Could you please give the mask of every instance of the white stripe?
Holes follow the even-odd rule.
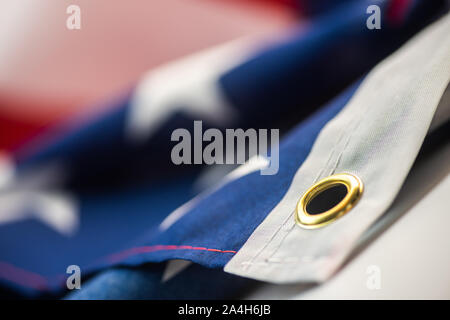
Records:
[[[220,188],[226,184],[230,182],[238,179],[244,176],[256,171],[261,170],[269,166],[270,163],[268,159],[260,155],[256,155],[251,158],[244,164],[240,166],[231,172],[222,179],[221,182],[203,192],[175,210],[165,218],[158,228],[162,231],[165,231],[186,214],[191,209],[197,205],[200,201]]]
[[[414,165],[393,204],[383,216],[363,236],[371,236],[361,244],[363,251],[358,246],[357,253],[349,263],[331,279],[325,283],[317,286],[263,284],[243,299],[450,299],[450,257],[449,252],[450,236],[448,229],[450,218],[447,199],[450,192],[450,140],[444,146],[424,156]],[[376,275],[370,270],[374,266],[380,268],[379,289],[374,289],[372,281]],[[384,231],[380,236],[379,231]]]
[[[247,277],[278,283],[324,281],[333,274],[349,254],[359,238],[372,223],[385,212],[396,196],[410,169],[427,132],[436,109],[450,78],[450,14],[415,37],[399,50],[377,66],[367,77],[345,108],[323,128],[307,159],[297,172],[288,191],[283,198],[251,236],[242,248],[225,267],[225,271]],[[341,172],[354,173],[361,178],[365,186],[364,194],[355,208],[332,224],[320,229],[306,230],[295,225],[293,214],[297,202],[303,193],[316,181],[331,174]]]
[[[203,120],[207,120],[220,125],[226,125],[233,122],[236,116],[234,108],[230,106],[218,83],[219,78],[225,72],[245,60],[250,54],[252,43],[251,39],[242,39],[203,51],[183,59],[165,65],[151,71],[142,78],[131,100],[131,105],[126,134],[132,141],[139,142],[149,138],[174,112],[181,111]]]
[[[0,193],[0,225],[15,223],[24,220],[31,219],[35,219],[46,225],[52,229],[68,237],[73,235],[77,232],[79,225],[79,221],[78,206],[76,200],[68,194],[61,192],[39,191],[33,191],[4,191]]]
[[[168,281],[173,278],[184,270],[192,264],[192,261],[182,260],[175,259],[177,260],[171,260],[167,262],[161,281],[163,283]]]

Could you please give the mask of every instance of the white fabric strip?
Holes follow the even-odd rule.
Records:
[[[391,207],[387,211],[364,235],[371,233],[379,235],[362,244],[364,250],[357,255],[326,283],[316,286],[308,284],[284,285],[263,283],[243,299],[450,299],[450,254],[450,236],[448,229],[450,218],[447,199],[450,192],[450,141],[443,145],[422,157],[420,161],[415,163]],[[385,231],[380,235],[378,230],[380,228]],[[386,230],[386,224],[391,226]]]
[[[399,191],[414,161],[426,135],[437,107],[450,78],[450,15],[447,15],[419,34],[372,70],[345,108],[322,129],[309,156],[297,172],[288,191],[280,202],[254,232],[241,249],[225,267],[226,272],[274,283],[323,282],[333,274],[351,252],[358,239],[370,225],[387,210]],[[307,189],[317,181],[332,174],[343,172],[353,173],[362,179],[365,189],[360,201],[350,212],[326,227],[310,230],[303,229],[295,224],[293,214],[298,200]]]

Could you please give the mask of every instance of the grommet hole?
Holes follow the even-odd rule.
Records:
[[[344,184],[338,183],[320,192],[313,197],[306,206],[306,210],[309,214],[313,215],[320,214],[327,211],[331,209],[341,202],[344,199],[348,192],[347,188]]]

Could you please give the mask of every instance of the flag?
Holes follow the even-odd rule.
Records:
[[[343,1],[329,8],[326,1],[303,2],[300,6],[311,6],[310,18],[274,41],[260,45],[239,40],[206,50],[151,70],[124,93],[104,102],[109,106],[96,114],[83,114],[60,122],[30,140],[22,147],[0,157],[0,279],[2,286],[27,297],[61,296],[67,293],[68,266],[78,265],[84,278],[93,277],[89,290],[72,293],[69,297],[99,297],[98,289],[113,278],[121,288],[127,280],[128,297],[166,298],[175,297],[209,297],[210,291],[197,286],[187,295],[172,293],[192,285],[201,274],[217,279],[215,285],[227,288],[219,298],[234,293],[249,281],[237,275],[267,281],[268,275],[248,268],[241,272],[236,265],[257,263],[247,257],[249,249],[242,250],[255,234],[265,234],[264,222],[287,194],[298,171],[313,152],[313,148],[328,124],[345,110],[371,78],[373,68],[417,33],[446,12],[445,1],[392,1],[379,1],[383,24],[381,30],[371,30],[366,27],[368,1]],[[214,183],[201,184],[217,169],[203,165],[176,165],[171,161],[172,133],[180,127],[194,134],[193,122],[201,119],[204,130],[215,128],[224,131],[228,128],[280,128],[284,134],[279,149],[279,172],[274,175],[261,175],[259,170],[268,165],[267,159],[257,157],[226,175],[218,173],[223,179],[212,178]],[[171,283],[181,271],[187,276],[175,284]],[[141,288],[141,277],[154,285]],[[336,152],[329,157],[340,164],[341,159]],[[336,145],[348,143],[344,136]],[[117,266],[125,266],[131,269],[113,269]],[[173,262],[175,259],[194,263]]]

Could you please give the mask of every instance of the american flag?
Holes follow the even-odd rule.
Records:
[[[102,81],[108,81],[107,61],[98,67],[99,81],[73,75],[82,90],[64,96],[63,91],[46,94],[20,94],[7,85],[0,85],[0,148],[0,278],[1,296],[91,298],[214,298],[237,297],[256,282],[223,271],[224,266],[229,262],[284,195],[296,171],[307,157],[322,128],[348,103],[369,71],[423,28],[447,12],[446,1],[405,0],[375,1],[381,9],[382,29],[374,31],[366,28],[367,8],[373,2],[361,0],[233,1],[225,6],[220,0],[208,4],[199,0],[196,5],[222,17],[220,10],[229,10],[232,17],[236,10],[266,17],[275,12],[266,37],[252,34],[263,23],[256,18],[252,28],[238,21],[244,34],[219,34],[220,42],[207,41],[174,58],[167,54],[151,63],[123,60],[115,72],[124,74],[123,82],[110,80],[108,88]],[[204,128],[281,128],[280,171],[274,176],[261,176],[258,170],[267,164],[267,159],[255,158],[242,166],[174,165],[170,158],[172,146],[171,133],[179,127],[191,131],[194,120],[202,120]],[[70,292],[66,289],[67,269],[71,264],[80,267],[84,281],[90,279],[83,290]],[[65,31],[68,37],[82,37],[90,32],[89,25],[93,18],[87,14],[80,31]],[[172,45],[190,41],[176,35],[184,33],[173,26]],[[121,52],[136,50],[128,46],[125,35],[117,35]],[[79,50],[85,63],[89,63],[89,51],[84,48]],[[62,105],[61,111],[42,112],[51,105]],[[34,67],[34,73],[46,75],[45,67]],[[230,18],[223,18],[230,28],[234,25]],[[25,80],[24,87],[33,85]]]

